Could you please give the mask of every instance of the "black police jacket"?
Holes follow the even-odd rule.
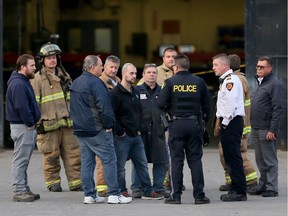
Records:
[[[161,92],[158,99],[157,104],[160,109],[168,112],[171,116],[178,117],[188,117],[194,115],[201,117],[206,123],[209,121],[210,107],[210,97],[208,89],[205,82],[202,78],[193,75],[188,71],[179,71],[172,77],[166,80],[164,84]]]

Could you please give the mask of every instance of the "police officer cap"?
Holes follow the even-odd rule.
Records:
[[[57,55],[61,54],[62,51],[61,50],[58,46],[59,45],[53,44],[49,42],[49,43],[44,44],[40,49],[39,55],[42,57],[53,55]]]

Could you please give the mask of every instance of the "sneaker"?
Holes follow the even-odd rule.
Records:
[[[23,194],[18,194],[13,196],[13,201],[16,202],[33,202],[35,200],[33,195],[29,195],[28,193],[21,193]]]
[[[34,196],[34,200],[39,200],[40,198],[40,194],[35,194],[31,191],[27,191],[29,192],[25,192],[29,195],[30,195]]]
[[[62,186],[61,188],[60,184],[55,184],[48,186],[49,191],[54,192],[62,192]]]
[[[70,191],[83,191],[82,186],[82,184],[80,184],[74,187],[72,187],[71,186]]]
[[[146,200],[160,200],[164,198],[164,196],[157,193],[153,191],[148,195],[142,195],[141,199]]]
[[[278,197],[278,192],[270,190],[268,190],[262,193],[262,197]]]
[[[95,200],[93,197],[89,196],[88,197],[84,197],[84,204],[90,204],[103,203],[105,202],[105,198],[97,196],[96,196]]]
[[[121,193],[124,197],[131,197],[131,195],[126,191],[125,191]]]
[[[230,191],[231,187],[231,185],[229,184],[223,184],[225,185],[221,185],[219,188],[219,191]]]
[[[132,197],[135,198],[141,198],[142,196],[142,192],[138,190],[136,191],[132,191]]]
[[[195,200],[194,204],[198,205],[199,204],[209,204],[210,203],[210,199],[208,197],[204,197],[204,198],[195,199]]]
[[[179,199],[174,199],[170,197],[169,197],[165,199],[164,203],[167,204],[181,204],[181,200]]]
[[[245,194],[238,194],[234,192],[226,194],[224,194],[220,196],[220,199],[225,202],[238,201],[246,201],[247,199],[247,195]]]
[[[127,204],[131,202],[132,201],[132,197],[126,197],[121,194],[122,195],[109,195],[108,198],[108,204]]]

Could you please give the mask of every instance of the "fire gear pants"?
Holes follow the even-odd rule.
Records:
[[[107,184],[106,184],[103,171],[103,166],[101,161],[99,157],[97,155],[96,158],[96,165],[97,163],[96,170],[96,177],[95,175],[97,191],[100,192],[107,192],[108,190]]]
[[[80,147],[77,140],[76,136],[73,135],[73,128],[60,128],[54,131],[50,131],[44,134],[39,134],[37,137],[37,145],[38,149],[43,155],[43,165],[45,182],[47,187],[48,188],[55,184],[60,184],[61,182],[60,171],[61,167],[60,162],[60,157],[61,157],[65,169],[65,173],[67,177],[69,189],[77,188],[81,183],[81,168]]]

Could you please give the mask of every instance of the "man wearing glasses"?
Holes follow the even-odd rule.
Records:
[[[274,197],[278,196],[278,170],[277,147],[276,141],[280,126],[280,122],[283,112],[283,97],[281,97],[283,90],[282,86],[275,76],[272,71],[273,65],[273,60],[269,57],[264,56],[258,58],[256,78],[258,83],[258,86],[252,99],[251,100],[251,119],[252,133],[251,135],[252,141],[255,146],[255,156],[257,165],[260,172],[259,187],[254,194],[257,195],[261,195],[264,197]]]

